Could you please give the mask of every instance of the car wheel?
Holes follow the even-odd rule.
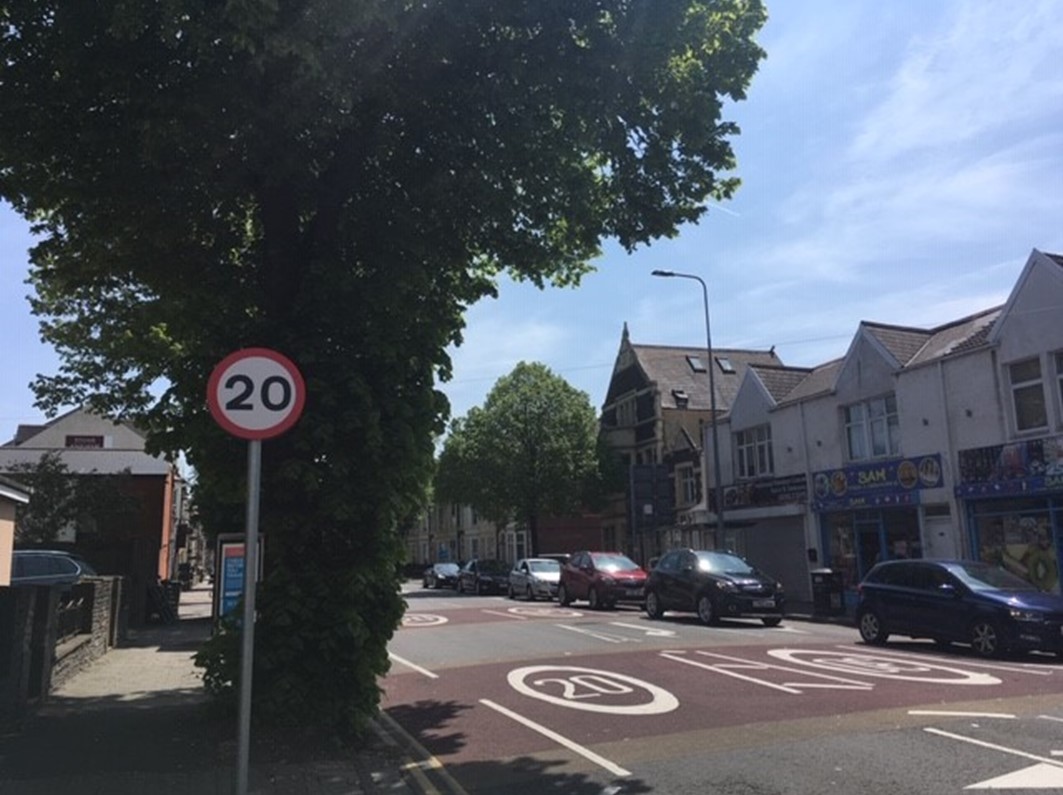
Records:
[[[763,624],[768,627],[776,627],[781,623],[782,619],[781,617],[763,617],[762,620]]]
[[[972,647],[975,653],[981,657],[990,658],[1003,656],[1005,650],[998,627],[991,619],[976,619],[972,625],[970,634]]]
[[[888,634],[885,630],[879,617],[873,610],[866,610],[859,615],[858,623],[859,631],[862,639],[866,644],[873,645],[884,645],[888,638]]]
[[[536,597],[532,587],[530,584],[527,586],[526,595],[528,602],[536,601]]]
[[[715,606],[710,596],[705,593],[698,598],[696,606],[696,610],[699,620],[706,625],[712,625],[718,623],[718,618]]]
[[[507,587],[507,597],[512,600],[515,599],[516,595],[515,591],[511,583]]]
[[[558,601],[561,606],[567,606],[573,602],[565,586],[563,584],[559,586],[558,593]]]
[[[656,592],[650,591],[646,593],[645,604],[645,612],[650,619],[660,619],[664,613]]]
[[[423,587],[426,589],[430,588],[430,584],[428,579],[426,577],[423,581]]]
[[[604,608],[596,587],[591,587],[588,592],[588,602],[591,610],[598,610]]]

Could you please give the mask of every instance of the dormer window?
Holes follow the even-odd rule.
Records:
[[[686,358],[693,372],[706,372],[707,368],[698,356],[688,355]]]
[[[673,389],[672,394],[676,404],[676,407],[680,409],[685,409],[688,407],[689,397],[685,390],[679,389]]]
[[[730,360],[725,357],[716,357],[716,361],[721,370],[725,373],[731,374],[735,373],[735,369]]]

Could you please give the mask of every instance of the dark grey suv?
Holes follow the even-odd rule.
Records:
[[[671,551],[660,557],[650,573],[645,588],[645,611],[650,618],[659,618],[668,610],[695,612],[704,624],[713,624],[722,618],[757,617],[767,626],[776,626],[782,621],[785,608],[785,593],[781,583],[758,569],[740,556],[726,551],[681,549]]]
[[[23,550],[15,549],[13,555],[11,585],[69,585],[75,583],[85,576],[93,576],[97,573],[90,564],[76,554],[61,550]]]

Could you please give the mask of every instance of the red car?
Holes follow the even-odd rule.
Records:
[[[647,574],[641,567],[625,555],[618,552],[592,551],[581,551],[573,554],[562,567],[558,592],[558,600],[561,605],[567,605],[576,600],[586,600],[592,609],[610,608],[621,602],[640,604],[644,601],[644,590]]]

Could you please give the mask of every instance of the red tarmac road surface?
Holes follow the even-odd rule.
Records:
[[[485,699],[586,747],[699,730],[902,708],[1063,692],[1063,670],[1053,662],[1002,661],[988,663],[954,654],[915,651],[900,644],[879,649],[858,644],[806,645],[789,635],[775,645],[658,649],[449,668],[433,679],[397,663],[385,680],[383,706],[403,727],[446,764],[506,758],[559,749],[557,743],[485,704]],[[470,611],[449,611],[451,621],[482,620]]]

